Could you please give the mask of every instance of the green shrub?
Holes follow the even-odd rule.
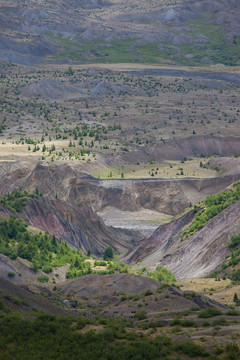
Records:
[[[110,246],[106,247],[106,248],[104,252],[104,260],[112,259],[114,255],[113,250],[111,246]]]
[[[209,354],[199,345],[193,343],[189,341],[183,341],[175,345],[175,350],[179,351],[189,356],[190,357],[207,357]]]
[[[107,264],[105,261],[101,260],[97,261],[99,260],[95,260],[94,265],[95,266],[106,266]]]
[[[185,327],[194,327],[195,326],[195,322],[194,321],[189,319],[186,319],[182,321],[182,326]]]
[[[168,285],[166,284],[162,284],[161,286],[157,288],[157,292],[159,293],[163,292],[167,287],[168,289]]]
[[[52,272],[52,267],[48,265],[45,265],[42,269],[44,272],[48,274]]]
[[[3,301],[0,300],[0,311],[7,312],[8,312],[8,309],[3,302]]]
[[[105,329],[98,332],[92,330],[80,333],[75,330],[81,330],[87,323],[95,324],[94,320],[83,318],[77,318],[75,326],[73,323],[73,317],[56,317],[52,315],[40,314],[35,313],[36,318],[30,317],[25,319],[21,317],[13,316],[0,316],[1,349],[0,358],[5,360],[39,359],[43,360],[68,359],[76,360],[81,359],[115,359],[122,360],[141,359],[148,360],[159,359],[163,360],[168,359],[176,359],[182,353],[182,359],[186,355],[190,357],[203,357],[207,355],[201,347],[190,342],[182,342],[173,347],[170,338],[163,336],[149,337],[137,332],[133,328],[130,332],[126,332],[126,327],[132,327],[132,322],[117,318],[107,319],[102,319],[99,323],[104,320]],[[155,327],[156,323],[144,324],[147,327]]]
[[[188,292],[184,292],[184,297],[190,300],[192,300],[195,296],[196,298],[196,293],[194,291],[190,291]]]
[[[8,272],[8,277],[12,278],[16,275],[15,274],[14,272]]]
[[[207,308],[205,309],[200,311],[198,315],[199,318],[209,318],[220,315],[223,313],[221,311],[215,308]]]
[[[164,267],[159,265],[159,266],[155,267],[157,268],[152,272],[147,272],[147,275],[153,279],[159,281],[166,282],[164,283],[176,282],[176,278],[175,277],[172,273],[171,271]]]
[[[87,319],[83,318],[79,318],[77,321],[76,328],[77,329],[79,330],[85,327],[87,324],[88,323]]]
[[[212,326],[223,326],[227,324],[227,323],[226,319],[222,318],[218,319],[217,319],[212,322]]]
[[[237,271],[232,274],[231,279],[231,280],[235,282],[239,282],[240,280],[240,269],[237,270]]]
[[[181,319],[177,318],[174,318],[171,322],[171,324],[169,325],[173,326],[177,325],[181,325],[182,323]]]
[[[42,275],[38,276],[37,280],[42,283],[47,283],[49,281],[49,277],[46,275]]]
[[[232,343],[225,345],[225,350],[227,353],[228,354],[226,358],[228,360],[238,360],[240,356],[240,349],[238,345],[233,343]]]
[[[134,301],[138,301],[139,299],[139,295],[135,294],[131,295],[129,295],[128,298],[129,299]]]
[[[235,310],[231,310],[227,312],[226,315],[231,316],[239,316],[240,312],[239,314],[239,311]]]
[[[141,311],[136,313],[134,316],[137,320],[143,320],[147,318],[147,312],[144,310]]]
[[[144,293],[144,296],[149,296],[153,294],[154,293],[150,290],[146,290]]]

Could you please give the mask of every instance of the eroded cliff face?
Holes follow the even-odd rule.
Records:
[[[132,234],[128,237],[125,233],[121,236],[118,239],[111,230],[107,228],[102,220],[89,206],[85,205],[78,206],[58,200],[51,200],[40,197],[39,198],[29,199],[21,215],[29,224],[41,230],[50,232],[55,234],[57,238],[60,238],[66,241],[71,245],[86,252],[89,248],[94,255],[102,255],[107,246],[112,246],[115,251],[122,253],[127,251],[131,247],[130,243]]]
[[[102,256],[104,251],[107,246],[112,246],[115,252],[122,253],[126,253],[133,245],[137,241],[142,239],[142,235],[136,231],[128,231],[120,229],[108,228],[100,217],[86,204],[79,206],[58,200],[52,200],[41,197],[36,198],[30,198],[27,202],[21,213],[13,213],[17,216],[25,220],[30,225],[40,230],[47,231],[55,236],[59,239],[66,241],[72,246],[82,250],[85,254],[89,248],[95,256]],[[13,212],[8,209],[4,206],[0,204],[0,212],[9,217]]]
[[[19,185],[18,185],[20,181],[30,174],[30,168],[25,165],[24,163],[16,161],[12,162],[13,161],[2,161],[0,164],[0,195],[10,192],[14,191]]]
[[[183,211],[190,203],[194,204],[204,199],[207,195],[218,192],[240,178],[240,174],[229,175],[216,178],[204,179],[189,178],[179,179],[147,179],[125,180],[104,180],[96,179],[89,175],[83,174],[77,165],[73,166],[66,164],[47,165],[40,162],[36,166],[26,177],[13,181],[14,186],[20,187],[34,192],[36,188],[48,198],[55,199],[56,195],[59,199],[75,204],[86,203],[96,211],[101,211],[107,207],[114,207],[126,211],[137,211],[143,208],[152,210],[171,215],[176,215]]]
[[[96,212],[100,212],[107,207],[114,207],[124,211],[137,211],[143,209],[147,209],[174,216],[182,212],[190,203],[195,204],[202,200],[208,195],[220,191],[240,178],[240,172],[237,164],[227,175],[209,179],[186,178],[180,179],[166,179],[104,180],[96,179],[85,173],[80,165],[61,162],[50,165],[45,162],[39,162],[31,168],[20,162],[6,162],[0,165],[0,194],[10,192],[16,188],[35,192],[36,187],[47,198],[53,199],[57,198],[74,204],[88,203]],[[196,155],[209,155],[218,154],[228,156],[240,153],[240,141],[237,137],[205,136],[192,136],[188,138],[172,140],[152,148],[144,148],[132,153],[128,153],[122,156],[134,156],[136,162],[138,151],[143,151],[147,157],[146,161],[152,159],[159,161],[166,159],[177,160]],[[111,162],[116,160],[113,155]],[[122,158],[120,162],[128,160]]]
[[[130,263],[135,263],[142,259],[141,266],[146,266],[152,269],[159,265],[163,265],[172,271],[177,278],[187,278],[202,277],[211,273],[223,263],[228,252],[228,244],[232,235],[240,232],[240,201],[237,202],[207,222],[205,226],[190,237],[181,242],[180,237],[183,227],[191,221],[193,217],[192,211],[184,215],[180,218],[158,228],[151,237],[145,239],[133,250],[129,251],[124,260]]]
[[[191,222],[194,217],[194,213],[195,212],[191,211],[176,220],[174,220],[169,223],[158,227],[150,237],[143,240],[134,249],[129,251],[127,255],[123,259],[128,263],[136,263],[140,261],[146,262],[148,258],[156,257],[155,256],[156,251],[159,258],[164,257],[168,250],[173,247],[180,237],[181,232],[184,226]],[[158,264],[152,263],[152,268],[155,268]]]

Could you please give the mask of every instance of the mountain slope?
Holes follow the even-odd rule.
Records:
[[[129,243],[117,239],[114,235],[104,224],[101,218],[96,215],[91,208],[86,205],[76,206],[69,203],[58,200],[47,200],[44,198],[40,198],[36,199],[30,199],[23,211],[23,218],[31,225],[44,231],[48,231],[55,234],[57,238],[61,238],[73,246],[86,252],[89,248],[94,255],[102,255],[107,246],[112,246],[115,251],[122,253],[131,247]]]
[[[16,0],[7,1],[2,2],[0,17],[2,32],[0,44],[1,54],[0,59],[25,64],[32,64],[47,61],[103,62],[168,62],[186,64],[201,64],[222,63],[235,66],[239,61],[240,34],[239,19],[240,6],[238,0],[212,0],[208,1],[204,0],[153,1],[149,2],[132,0],[125,4],[118,0],[106,1],[98,0],[90,1],[73,1],[66,3],[61,0],[56,1],[52,0],[45,3],[34,1],[23,1],[20,6]]]
[[[137,248],[131,251],[126,255],[125,260],[130,263],[135,263],[141,260],[141,266],[146,266],[152,268],[161,265],[166,267],[173,272],[177,278],[181,278],[202,277],[209,274],[223,264],[229,251],[228,244],[232,235],[240,232],[240,224],[239,220],[240,212],[240,200],[207,222],[203,227],[192,235],[181,242],[180,238],[184,227],[193,219],[193,212],[188,213],[166,225],[160,227],[154,232],[152,236],[142,241]]]
[[[117,252],[123,253],[131,247],[130,242],[133,238],[136,238],[137,234],[129,232],[129,233],[118,231],[119,238],[117,238],[111,230],[105,226],[101,218],[97,216],[91,208],[86,205],[77,206],[69,203],[58,200],[50,200],[42,197],[28,199],[26,205],[21,212],[19,216],[29,223],[28,224],[36,228],[53,234],[57,237],[67,241],[70,245],[82,250],[86,253],[89,249],[95,255],[102,255],[107,246],[111,246]],[[11,212],[2,205],[0,205],[0,211],[9,215]]]

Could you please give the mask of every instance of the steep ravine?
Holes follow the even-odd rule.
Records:
[[[193,216],[192,211],[175,220],[170,223],[160,227],[148,238],[139,243],[138,247],[128,253],[124,260],[131,264],[141,260],[141,266],[146,266],[154,269],[158,265],[163,265],[172,271],[177,278],[185,278],[202,277],[211,273],[223,263],[228,252],[228,244],[232,235],[240,232],[240,200],[238,202],[226,209],[218,215],[208,221],[202,229],[198,230],[195,234],[181,242],[179,237],[184,226],[192,220]]]
[[[131,243],[143,238],[138,232],[127,231],[119,229],[118,230],[107,228],[102,220],[90,207],[85,204],[80,206],[64,202],[60,200],[50,200],[43,197],[28,199],[26,204],[21,213],[15,214],[22,218],[32,226],[43,231],[47,231],[55,234],[57,238],[66,241],[71,245],[86,252],[89,248],[92,253],[101,257],[104,251],[107,246],[111,245],[115,252],[124,253],[132,247]],[[10,216],[11,212],[2,205],[0,205],[0,211]]]

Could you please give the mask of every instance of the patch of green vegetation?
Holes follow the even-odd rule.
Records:
[[[165,284],[162,284],[157,290],[158,293],[162,293],[164,290],[168,288],[168,286],[165,282]]]
[[[150,290],[146,290],[144,293],[144,296],[149,296],[153,294],[154,293]]]
[[[0,124],[0,134],[2,134],[3,130],[5,130],[6,127],[4,126],[6,125]]]
[[[107,262],[102,260],[95,260],[94,265],[95,266],[107,266]]]
[[[177,54],[177,50],[171,47],[168,47],[163,50],[159,50],[159,44],[157,43],[150,43],[139,47],[137,47],[138,52],[139,50],[139,57],[141,58],[141,62],[146,63],[156,63],[169,62],[170,55],[171,56]]]
[[[16,190],[16,191],[9,194],[6,194],[1,197],[0,198],[0,203],[2,204],[11,210],[15,212],[21,212],[25,206],[28,199],[31,198],[35,198],[41,195],[38,193],[33,194],[26,191],[23,192],[19,190]]]
[[[133,320],[128,320],[120,318],[103,318],[103,317],[92,319],[81,317],[58,317],[41,313],[36,315],[36,313],[30,318],[23,318],[16,316],[4,315],[0,317],[0,360],[18,360],[22,359],[51,360],[59,359],[64,360],[72,359],[73,360],[116,359],[121,360],[136,359],[148,360],[159,359],[164,360],[181,358],[183,357],[203,359],[207,357],[217,359],[225,358],[228,359],[237,359],[239,354],[239,347],[235,344],[228,344],[220,351],[216,348],[215,355],[211,355],[201,346],[189,340],[181,341],[173,344],[170,338],[164,335],[150,336],[135,330],[134,324]],[[159,327],[163,327],[163,322],[159,321],[150,321],[146,320],[147,315],[144,310],[135,314],[135,318],[138,322],[140,328],[144,330],[151,329],[150,335]],[[79,332],[79,330],[86,328],[86,325],[92,325],[98,328],[98,333],[94,330]]]
[[[207,308],[203,310],[202,310],[198,313],[198,317],[201,318],[209,318],[220,315],[223,313],[221,311],[215,308]]]
[[[49,276],[45,275],[42,275],[38,276],[37,280],[42,283],[48,283],[49,281]]]
[[[212,326],[223,326],[227,325],[227,323],[226,319],[222,318],[218,319],[217,319],[212,322]]]
[[[240,353],[240,349],[238,345],[233,343],[230,343],[225,345],[225,350],[227,354],[228,355],[224,358],[227,360],[235,360],[239,359]]]
[[[231,252],[231,254],[227,263],[223,264],[223,269],[225,269],[229,267],[233,267],[233,268],[238,264],[240,263],[240,234],[236,235],[233,235],[229,244],[228,245],[229,248]],[[239,269],[235,271],[233,269],[233,272],[231,276],[232,281],[237,282],[239,282],[240,280],[240,269]]]
[[[81,251],[72,248],[65,242],[61,240],[57,240],[55,236],[48,233],[31,234],[28,230],[26,222],[11,215],[8,220],[0,222],[0,253],[14,260],[18,257],[26,259],[30,262],[32,269],[36,272],[41,268],[45,274],[50,274],[53,269],[68,264],[69,267],[66,273],[66,278],[69,279],[92,273],[96,273],[101,275],[119,273],[127,273],[141,275],[146,272],[149,277],[156,276],[165,282],[174,281],[173,276],[166,268],[157,269],[152,273],[148,273],[146,268],[138,270],[136,270],[122,262],[118,262],[114,260],[102,261],[98,261],[92,265],[90,261],[85,261],[92,256],[86,256]],[[40,275],[37,281],[44,282],[49,282],[49,276],[45,275]],[[92,270],[95,265],[107,266],[105,270]],[[106,247],[109,260],[109,254],[113,256],[113,252]]]
[[[136,58],[136,52],[128,49],[135,43],[136,39],[128,39],[117,41],[109,42],[109,43],[104,40],[84,41],[80,41],[74,40],[74,43],[69,39],[58,37],[51,37],[52,40],[63,46],[64,49],[59,52],[56,59],[62,60],[60,59],[70,58],[76,61],[85,61],[89,62],[92,58],[95,64],[97,62],[101,62],[120,63],[118,62],[129,63],[134,62]]]
[[[239,264],[240,262],[240,234],[236,234],[231,237],[231,241],[229,242],[228,247],[231,252],[227,257],[227,258],[226,262],[222,265],[222,269],[214,272],[210,276],[217,278],[219,274],[224,273],[224,277],[230,278],[234,284],[239,283],[240,283],[240,269],[235,270],[235,266]],[[240,300],[236,303],[240,304]]]
[[[11,301],[16,305],[22,305],[29,306],[28,302],[25,300],[23,300],[17,297],[12,297],[11,295],[7,294],[5,294],[4,297],[7,300]]]
[[[118,360],[139,359],[151,360],[154,359],[167,359],[171,353],[174,357],[175,349],[168,337],[164,336],[159,336],[152,338],[139,334],[134,331],[126,332],[125,328],[129,325],[128,322],[112,319],[109,321],[102,319],[99,323],[104,322],[105,328],[97,334],[93,330],[83,333],[78,332],[79,328],[83,328],[89,322],[84,319],[77,319],[77,325],[72,326],[71,318],[57,318],[51,315],[41,314],[32,320],[22,318],[14,316],[5,316],[0,318],[0,330],[1,334],[0,345],[0,359],[9,360],[31,359],[42,360],[52,360],[59,359],[66,360],[70,359],[74,360],[112,359],[117,357]],[[199,351],[197,356],[202,356]]]
[[[172,326],[177,326],[175,325],[186,327],[192,327],[196,326],[196,325],[194,321],[190,319],[186,319],[182,320],[179,318],[177,317],[173,319],[170,324]]]
[[[155,267],[157,268],[152,272],[148,271],[147,274],[149,277],[155,280],[165,282],[165,283],[176,282],[176,278],[175,277],[172,273],[171,271],[164,267],[159,265],[159,266]]]
[[[9,310],[5,305],[1,299],[0,302],[0,311],[2,311],[6,313],[10,312],[9,311]]]
[[[239,60],[240,44],[240,39],[237,37],[234,38],[233,44],[231,44],[224,39],[225,34],[223,25],[210,24],[210,18],[193,19],[187,25],[191,30],[191,35],[194,41],[178,45],[176,49],[170,42],[165,42],[160,49],[158,43],[150,43],[143,45],[137,45],[137,39],[129,39],[107,42],[103,39],[88,41],[72,40],[67,38],[57,37],[49,37],[58,44],[62,46],[62,48],[57,55],[58,60],[69,58],[75,61],[101,63],[105,62],[112,63],[133,63],[137,61],[141,61],[141,63],[158,63],[169,62],[180,50],[183,56],[182,60],[178,57],[177,61],[183,65],[202,64],[202,58],[207,57],[215,63],[221,63],[226,65],[235,66]],[[198,43],[198,35],[206,36],[209,41]],[[191,53],[192,58],[187,60],[184,56]]]
[[[74,43],[69,39],[57,37],[51,37],[52,40],[63,46],[64,49],[59,52],[57,56],[57,59],[71,58],[76,61],[92,61],[95,63],[99,62],[118,63],[132,63],[141,60],[141,63],[156,63],[169,62],[169,57],[177,53],[176,49],[170,47],[164,50],[160,50],[157,43],[151,43],[140,46],[134,45],[138,39],[130,39],[108,42],[104,40],[84,41],[79,41],[78,44],[75,38]]]
[[[240,47],[240,38],[234,38],[234,44],[229,44],[224,38],[225,33],[223,25],[217,25],[209,23],[209,19],[202,18],[200,19],[191,20],[191,24],[188,24],[192,31],[192,37],[196,39],[198,35],[202,35],[206,36],[209,40],[208,42],[199,44],[190,42],[178,46],[183,54],[193,54],[193,61],[197,64],[202,63],[201,59],[207,56],[209,59],[215,63],[221,63],[230,66],[236,66],[239,59]],[[186,59],[181,61],[184,65],[189,65],[190,61]]]
[[[85,262],[85,256],[79,251],[68,246],[66,242],[61,241],[57,242],[55,235],[51,235],[47,233],[43,234],[41,232],[33,235],[28,231],[26,222],[11,215],[8,221],[7,220],[0,222],[0,253],[5,255],[15,260],[18,257],[26,259],[30,262],[33,269],[37,272],[38,269],[43,269],[46,273],[50,273],[54,267],[58,267],[66,264],[70,264],[69,273],[73,272],[79,276],[90,271],[91,271],[90,264]]]
[[[106,248],[104,252],[104,260],[106,260],[113,259],[114,255],[113,250],[111,246],[110,246],[106,247]]]
[[[219,214],[224,210],[235,203],[240,200],[240,182],[236,182],[238,183],[233,184],[232,188],[228,190],[218,194],[214,194],[207,197],[205,201],[204,201],[198,206],[195,205],[194,208],[196,214],[193,220],[189,226],[187,226],[183,232],[181,239],[183,240],[184,238],[194,234],[198,230],[202,228],[207,222],[215,216]]]
[[[200,345],[195,344],[190,341],[181,341],[183,342],[179,342],[175,347],[175,350],[180,352],[191,357],[208,357],[209,355],[209,353],[204,350]]]
[[[134,316],[137,320],[143,320],[147,318],[147,312],[145,310],[141,310],[143,311],[137,312],[136,313]]]
[[[186,291],[188,292],[184,292],[184,297],[190,300],[192,300],[195,296],[196,298],[196,293],[193,291]]]
[[[235,310],[229,310],[226,314],[226,315],[231,316],[239,316],[240,315],[239,311]]]

